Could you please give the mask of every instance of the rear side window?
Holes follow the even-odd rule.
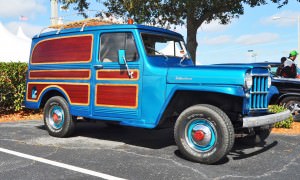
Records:
[[[100,46],[100,61],[103,62],[118,62],[118,52],[121,48],[122,49],[126,50],[126,60],[130,62],[131,61],[137,61],[138,57],[138,53],[136,47],[135,41],[133,35],[130,33],[106,33],[101,35]]]

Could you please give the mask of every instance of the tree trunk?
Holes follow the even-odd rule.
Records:
[[[197,30],[199,27],[198,23],[191,17],[187,17],[187,48],[189,52],[194,63],[195,65],[196,63],[196,53],[197,47],[198,45],[196,35],[197,37]]]

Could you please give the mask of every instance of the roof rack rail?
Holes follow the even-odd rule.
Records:
[[[87,24],[86,22],[84,23],[83,24],[80,30],[81,32],[85,30],[84,29]]]
[[[86,19],[84,20],[71,22],[66,24],[54,25],[43,28],[41,30],[37,36],[39,38],[44,31],[48,29],[57,29],[56,35],[57,34],[59,34],[63,29],[76,28],[80,28],[81,33],[85,28],[87,26],[96,26],[105,25],[118,24],[122,24],[120,23],[111,21],[103,20],[99,18],[92,18],[90,19]]]
[[[37,36],[39,39],[40,36],[43,32],[44,31],[51,28],[52,27],[45,27],[44,29],[43,27]]]
[[[59,34],[62,29],[63,31],[64,27],[63,26],[57,30],[56,34]]]

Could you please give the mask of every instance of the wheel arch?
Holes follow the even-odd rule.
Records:
[[[277,99],[272,101],[276,104],[280,104],[281,103],[283,99],[290,97],[299,97],[300,99],[300,94],[298,93],[284,93],[286,94],[282,94],[276,98]]]
[[[55,87],[49,87],[51,88],[47,88],[42,94],[40,98],[39,108],[43,108],[47,101],[52,97],[56,96],[60,96],[64,98],[67,102],[69,104],[70,104],[70,100],[68,96],[65,91],[59,88]]]
[[[177,117],[187,108],[194,105],[199,104],[209,104],[217,107],[224,111],[230,119],[237,119],[237,113],[242,112],[243,106],[243,97],[237,96],[231,94],[227,94],[219,92],[199,91],[179,90],[174,93],[172,97],[169,101],[162,115],[158,124],[158,127],[162,127],[169,126],[174,123]]]

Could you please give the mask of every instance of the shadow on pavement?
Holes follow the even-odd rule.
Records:
[[[159,149],[167,147],[176,145],[173,136],[173,128],[161,129],[146,129],[130,127],[122,126],[114,124],[108,124],[101,122],[78,122],[75,132],[72,137],[76,137],[78,136],[85,137],[102,140],[112,141],[117,142],[121,142],[130,145],[154,149]],[[263,153],[276,146],[279,142],[275,141],[269,144],[265,142],[257,146],[254,145],[248,142],[247,139],[242,139],[236,138],[235,143],[232,149],[229,154],[215,165],[225,164],[229,161],[229,157],[232,157],[233,160],[237,160],[246,159],[259,154]],[[175,155],[185,160],[185,157],[181,154],[179,150],[175,150]],[[38,129],[46,130],[45,126],[37,126]]]
[[[159,149],[173,145],[176,145],[173,136],[173,128],[161,129],[147,129],[130,127],[113,124],[106,124],[102,122],[78,122],[76,128],[76,129],[72,137],[76,137],[79,136],[103,140],[119,142],[122,142],[126,144],[142,147],[154,149]],[[38,126],[39,129],[46,130],[45,126]]]
[[[249,145],[245,144],[235,144],[235,145],[229,154],[231,157],[232,155],[233,160],[237,160],[244,159],[260,154],[265,152],[278,145],[278,141],[273,141],[273,142],[269,144],[265,142],[263,145],[261,143],[259,146],[255,146],[252,144]],[[256,151],[247,152],[245,151],[249,151],[249,148],[253,148],[250,150],[254,150]]]

